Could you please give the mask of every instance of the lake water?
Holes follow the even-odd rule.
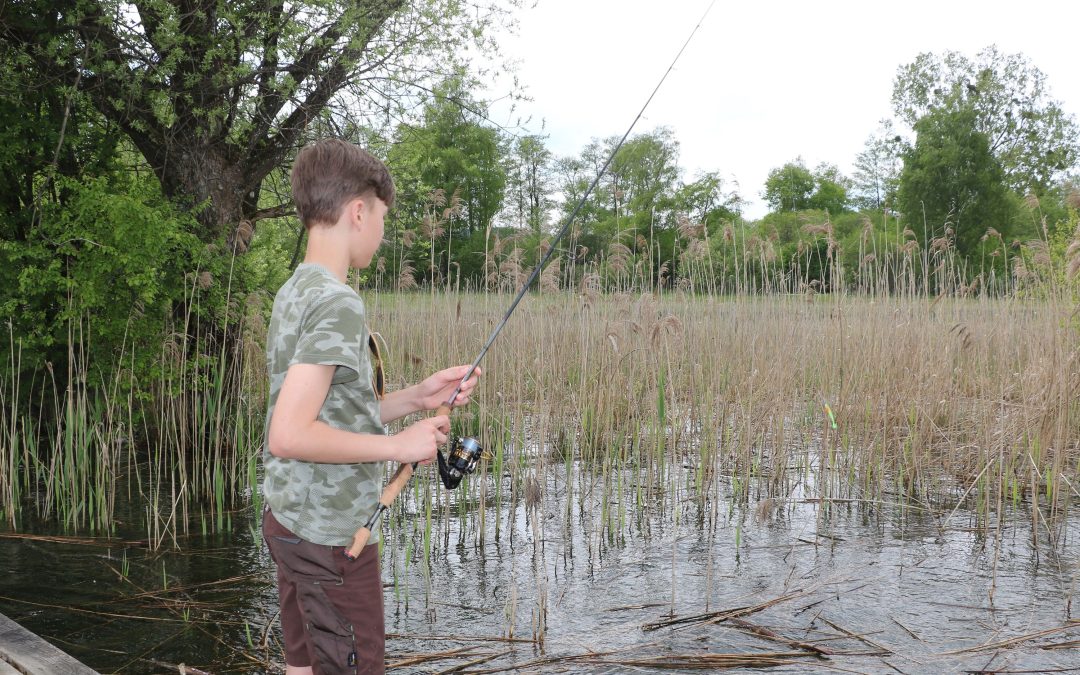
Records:
[[[512,491],[507,481],[496,504],[494,478],[487,476],[485,509],[460,515],[457,492],[435,514],[430,539],[425,539],[423,492],[439,494],[427,469],[417,475],[408,497],[388,521],[383,554],[389,666],[401,673],[478,672],[699,672],[702,667],[732,666],[734,671],[896,673],[1080,671],[1080,622],[1072,601],[1080,585],[1080,519],[1073,512],[1052,525],[1033,520],[1030,502],[1010,506],[1001,526],[984,527],[971,512],[948,504],[931,508],[889,495],[863,500],[818,500],[807,489],[793,489],[786,498],[732,500],[732,479],[721,476],[710,502],[668,494],[657,508],[641,508],[633,474],[593,476],[558,463],[539,472],[529,489]],[[209,673],[282,672],[272,563],[258,539],[253,511],[233,513],[230,526],[217,534],[182,537],[180,550],[149,551],[121,522],[116,539],[70,538],[39,524],[24,523],[20,535],[0,531],[0,610],[102,673],[176,673],[180,663]],[[690,469],[675,467],[669,484],[692,484]]]

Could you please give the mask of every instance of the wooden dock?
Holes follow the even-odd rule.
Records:
[[[0,613],[0,675],[98,675],[95,671]]]

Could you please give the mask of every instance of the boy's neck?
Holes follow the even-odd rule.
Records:
[[[336,226],[332,227],[315,226],[308,230],[308,241],[304,259],[304,263],[317,264],[327,269],[343,284],[347,283],[348,272],[350,265],[347,230]]]

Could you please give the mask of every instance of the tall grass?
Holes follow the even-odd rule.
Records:
[[[125,340],[112,373],[100,378],[86,356],[90,351],[89,319],[84,316],[69,321],[67,371],[59,378],[50,364],[33,373],[28,391],[20,391],[20,345],[16,335],[7,335],[12,360],[7,377],[0,380],[0,467],[0,509],[9,525],[17,527],[22,510],[29,508],[35,517],[55,519],[68,528],[110,534],[115,531],[115,512],[118,494],[141,505],[148,542],[155,547],[188,533],[196,512],[220,529],[232,511],[256,495],[255,469],[265,407],[262,347],[264,329],[260,297],[230,303],[239,320],[232,324],[238,335],[223,334],[200,319],[194,289],[200,278],[192,279],[187,313],[178,325],[172,326],[162,342],[155,381],[136,381],[131,364],[133,345]]]
[[[780,265],[764,242],[728,238],[740,251],[734,277],[714,276],[704,248],[685,240],[681,277],[674,290],[655,293],[658,276],[647,241],[638,249],[617,245],[600,264],[581,270],[575,289],[544,290],[522,305],[485,360],[486,376],[474,410],[455,413],[460,430],[479,434],[498,460],[484,469],[508,478],[508,503],[535,504],[549,498],[547,476],[558,467],[569,483],[562,499],[595,500],[598,531],[621,537],[630,518],[641,522],[654,514],[680,519],[688,502],[704,517],[714,512],[720,479],[730,482],[738,501],[774,506],[786,499],[901,501],[932,509],[945,527],[961,505],[975,508],[984,527],[998,526],[1007,506],[1026,499],[1046,527],[1059,522],[1080,494],[1080,332],[1074,283],[1067,280],[1063,260],[1053,264],[1035,241],[1012,252],[1014,267],[1003,277],[987,266],[974,273],[952,250],[948,232],[921,251],[914,234],[904,233],[899,246],[886,251],[864,236],[858,269],[844,269],[828,222],[804,229],[824,244],[806,246],[806,257]],[[434,298],[405,294],[377,296],[373,318],[391,346],[390,371],[405,383],[445,363],[470,361],[510,299],[510,283],[479,293],[448,292]],[[489,503],[491,488],[483,475],[449,498],[471,506]],[[505,274],[520,259],[511,252],[487,265]],[[829,271],[824,278],[811,276],[810,269]],[[416,331],[417,326],[440,326],[438,331]]]
[[[621,537],[628,520],[660,515],[674,518],[688,502],[708,514],[722,478],[731,482],[742,503],[793,498],[866,501],[906,500],[947,514],[960,499],[983,510],[984,522],[1018,499],[1031,500],[1053,522],[1079,497],[1080,428],[1078,336],[1072,309],[1041,300],[984,297],[920,299],[829,295],[715,298],[689,295],[590,297],[550,293],[523,305],[488,356],[478,406],[454,413],[459,431],[476,434],[497,459],[482,469],[509,478],[508,495],[493,497],[500,502],[535,504],[545,500],[551,470],[582,483],[568,486],[564,499],[597,499],[600,530]],[[492,326],[483,295],[445,298],[434,303],[418,296],[383,296],[376,317],[390,345],[390,371],[408,381],[445,362],[467,362]],[[451,496],[481,514],[494,488],[483,474]],[[416,325],[441,325],[443,332],[415,331]],[[824,404],[835,414],[835,431]]]
[[[423,505],[424,547],[431,547],[439,522],[470,512],[485,516],[489,503],[535,506],[551,498],[551,472],[565,477],[558,495],[567,508],[598,498],[593,531],[616,539],[656,514],[677,519],[695,516],[715,526],[721,479],[730,483],[739,502],[773,504],[794,498],[877,501],[890,497],[937,508],[944,527],[958,504],[974,505],[988,528],[1008,504],[1029,499],[1048,524],[1059,520],[1080,493],[1080,331],[1075,290],[1060,262],[1048,261],[1037,244],[1001,252],[1012,260],[1006,275],[983,260],[977,272],[955,255],[947,233],[923,249],[911,233],[898,233],[895,247],[878,243],[867,226],[855,269],[845,268],[829,222],[805,225],[805,245],[793,259],[779,260],[771,241],[728,228],[719,242],[708,242],[706,230],[683,224],[676,242],[677,281],[658,255],[656,241],[617,242],[596,264],[583,265],[578,257],[557,258],[534,295],[521,305],[483,364],[486,373],[475,406],[454,413],[455,431],[479,436],[494,458],[454,493],[425,489],[414,494]],[[85,323],[72,322],[69,365],[63,391],[46,370],[37,374],[28,393],[15,377],[0,384],[0,509],[11,524],[25,504],[72,527],[109,531],[120,489],[141,502],[149,541],[172,544],[200,519],[206,528],[227,526],[231,511],[257,497],[256,475],[266,395],[263,371],[264,295],[229,299],[231,334],[205,324],[197,304],[194,276],[188,314],[161,340],[158,379],[136,382],[123,357],[103,388],[88,389]],[[495,239],[488,251],[482,288],[440,283],[408,293],[400,272],[413,264],[402,256],[394,279],[383,280],[379,267],[365,296],[372,324],[388,345],[388,385],[405,386],[448,364],[471,362],[524,278],[524,252],[516,239]],[[32,417],[25,401],[55,401],[48,415]],[[18,336],[8,334],[13,372],[19,372]]]

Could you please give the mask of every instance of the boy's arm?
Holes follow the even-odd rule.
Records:
[[[438,446],[447,440],[442,428],[450,426],[446,415],[422,419],[394,436],[355,433],[335,428],[317,419],[321,407],[329,390],[335,369],[332,365],[300,364],[289,366],[271,418],[268,440],[269,453],[278,457],[323,463],[353,463],[377,461],[416,462],[432,459]]]
[[[420,401],[418,384],[407,388],[396,391],[386,393],[379,403],[381,420],[384,425],[406,416],[424,409]]]
[[[444,404],[458,384],[468,371],[471,366],[463,365],[438,371],[418,384],[404,389],[386,394],[380,402],[381,420],[384,425],[415,412],[435,409]],[[478,366],[468,381],[464,383],[452,406],[459,406],[467,404],[481,374],[481,370]]]

